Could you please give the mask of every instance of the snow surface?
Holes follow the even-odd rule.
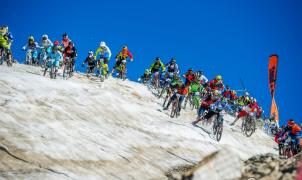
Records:
[[[144,86],[138,83],[111,78],[102,83],[89,80],[81,74],[75,74],[74,78],[64,80],[60,77],[54,80],[42,76],[41,68],[22,65],[15,65],[11,68],[0,65],[0,147],[6,147],[10,153],[26,161],[26,163],[10,156],[5,151],[0,151],[0,178],[21,179],[25,178],[38,179],[160,179],[166,179],[165,173],[170,169],[177,166],[197,163],[204,157],[220,149],[228,148],[243,160],[257,154],[270,153],[277,153],[273,148],[277,146],[266,134],[259,130],[249,138],[244,136],[239,130],[240,120],[236,127],[230,127],[228,123],[234,119],[229,116],[225,116],[224,131],[220,142],[215,141],[208,133],[201,128],[192,126],[191,122],[196,119],[196,111],[182,111],[180,118],[174,119],[169,117],[170,111],[162,111],[162,99],[157,98]]]

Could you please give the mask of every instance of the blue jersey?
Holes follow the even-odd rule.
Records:
[[[55,60],[53,61],[58,61],[62,60],[63,56],[62,55],[59,51],[55,52],[52,51],[49,55],[50,59]]]

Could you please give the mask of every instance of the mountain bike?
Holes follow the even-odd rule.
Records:
[[[122,61],[118,69],[117,68],[118,72],[117,78],[124,80],[126,80],[126,75],[127,71],[126,66],[126,60],[122,60]]]
[[[45,68],[47,64],[47,52],[45,48],[41,48],[40,51],[40,53],[38,55],[38,60],[40,67]]]
[[[168,80],[167,78],[163,84],[162,88],[159,94],[158,98],[161,98],[162,96],[165,92],[168,93],[170,86],[171,79],[168,78]]]
[[[243,120],[241,129],[243,130],[241,131],[245,133],[247,137],[249,137],[254,133],[256,129],[256,125],[254,115],[254,113],[250,112],[252,113],[247,114]]]
[[[26,53],[26,55],[25,64],[30,65],[34,65],[38,64],[37,59],[38,55],[36,50],[28,49]]]
[[[221,137],[222,137],[223,127],[223,120],[224,122],[222,110],[218,110],[214,112],[216,113],[215,116],[215,117],[213,125],[213,133],[215,137],[216,135],[216,140],[219,141],[220,141]]]
[[[72,77],[73,63],[72,64],[73,59],[69,57],[66,57],[65,59],[63,71],[63,78],[67,79],[68,76],[68,78]]]
[[[54,60],[50,58],[48,58],[46,64],[46,66],[44,72],[44,77],[46,74],[48,69],[50,69],[49,74],[49,75],[51,79],[55,79],[56,77],[56,72],[57,72],[54,62]]]
[[[180,94],[176,94],[176,98],[173,100],[172,104],[172,108],[170,117],[172,118],[176,117],[176,118],[180,115],[179,112],[179,100]]]
[[[288,134],[285,139],[282,143],[282,146],[281,153],[284,157],[289,158],[293,156],[294,154],[294,147],[293,147],[295,143],[294,142],[290,136]]]
[[[9,52],[10,50],[3,48],[2,48],[1,52],[2,50],[2,56],[0,58],[0,65],[4,64],[2,63],[5,62],[7,63],[7,66],[11,67],[13,63],[12,61],[12,57],[8,57],[13,55],[10,54],[9,56]]]

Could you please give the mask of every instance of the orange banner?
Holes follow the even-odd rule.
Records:
[[[276,85],[277,75],[278,56],[276,55],[271,55],[269,58],[269,70],[268,75],[269,81],[269,85],[271,96],[274,97]]]
[[[274,116],[275,121],[278,122],[279,120],[279,115],[278,110],[274,97],[272,99],[271,109],[270,113],[270,117],[273,117]]]

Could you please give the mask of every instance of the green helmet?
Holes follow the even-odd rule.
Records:
[[[215,79],[218,80],[222,80],[222,76],[221,75],[217,75]]]

